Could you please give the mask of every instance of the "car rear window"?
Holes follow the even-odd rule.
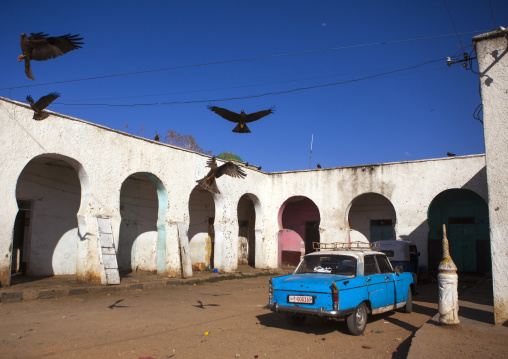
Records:
[[[306,273],[320,273],[341,275],[352,276],[356,276],[356,258],[350,256],[336,255],[312,255],[310,256],[305,256],[303,260],[296,271],[297,274]]]

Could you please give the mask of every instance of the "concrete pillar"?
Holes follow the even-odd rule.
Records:
[[[480,74],[481,97],[483,106],[483,112],[485,147],[487,182],[488,188],[492,266],[495,323],[502,326],[508,319],[508,193],[506,189],[508,185],[508,49],[508,31],[503,28],[499,30],[477,36],[473,38]]]

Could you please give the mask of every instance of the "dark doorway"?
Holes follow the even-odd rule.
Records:
[[[319,243],[320,241],[319,226],[319,222],[317,221],[306,221],[305,224],[305,252],[306,254],[311,253],[316,251],[313,246],[314,241],[315,242]]]
[[[28,250],[30,237],[30,226],[32,213],[32,201],[28,200],[17,200],[19,210],[15,220],[12,249],[11,273],[13,274],[20,273],[24,275],[26,274],[26,270],[27,258],[25,258],[29,252]]]

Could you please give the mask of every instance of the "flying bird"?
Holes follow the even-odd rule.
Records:
[[[213,156],[207,163],[207,167],[210,167],[210,171],[208,172],[206,176],[201,179],[196,181],[201,187],[213,193],[218,194],[220,193],[215,180],[225,174],[226,175],[237,178],[244,178],[246,174],[239,166],[231,162],[227,162],[221,166],[217,166],[216,157],[217,156]]]
[[[28,38],[25,33],[21,33],[21,46],[22,54],[18,58],[19,63],[23,58],[25,61],[25,73],[29,79],[34,80],[30,63],[31,60],[42,61],[55,58],[75,49],[81,48],[83,38],[79,38],[79,35],[69,35],[71,34],[55,37],[47,37],[50,35],[41,33],[31,33]]]
[[[31,107],[34,111],[33,119],[39,121],[46,119],[50,115],[43,111],[46,107],[59,97],[61,97],[59,93],[54,92],[42,97],[35,103],[34,103],[33,99],[29,94],[26,98]]]
[[[242,109],[240,114],[230,111],[226,109],[210,105],[206,107],[220,116],[227,120],[239,124],[231,131],[237,133],[251,133],[246,123],[252,122],[260,119],[270,114],[275,112],[275,108],[271,107],[270,109],[247,114]]]

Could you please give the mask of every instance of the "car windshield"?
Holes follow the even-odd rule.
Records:
[[[294,274],[311,273],[320,273],[341,275],[350,276],[356,276],[356,258],[350,256],[338,255],[309,255],[304,257],[304,258],[296,270]]]

